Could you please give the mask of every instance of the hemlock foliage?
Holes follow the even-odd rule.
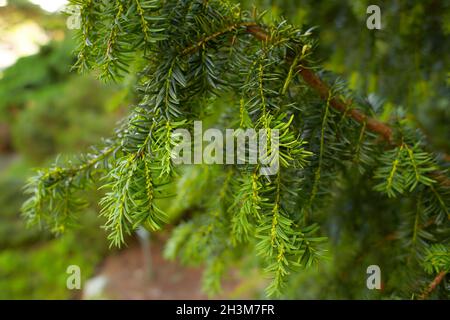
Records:
[[[167,257],[181,256],[185,262],[206,262],[205,287],[211,293],[220,289],[220,278],[232,262],[251,255],[271,278],[266,291],[268,296],[295,296],[299,275],[307,274],[312,266],[325,264],[327,258],[339,259],[343,265],[353,259],[352,250],[370,248],[380,258],[382,270],[393,271],[380,296],[410,298],[449,297],[444,281],[431,291],[428,286],[436,277],[449,272],[449,181],[445,160],[427,147],[423,133],[400,116],[390,119],[389,127],[374,119],[383,112],[382,107],[354,95],[343,81],[323,70],[315,58],[316,41],[312,31],[296,27],[283,20],[268,23],[262,12],[242,10],[239,5],[217,0],[117,0],[113,1],[71,0],[73,4],[80,6],[82,23],[78,35],[77,61],[73,67],[82,72],[95,72],[101,79],[119,81],[130,72],[139,75],[137,90],[140,102],[133,106],[112,137],[103,141],[88,153],[66,162],[57,161],[51,168],[42,169],[29,181],[26,190],[30,197],[23,207],[24,216],[32,223],[38,223],[58,232],[74,221],[77,212],[85,206],[83,193],[98,186],[106,192],[100,203],[111,245],[122,246],[126,236],[142,225],[151,230],[159,230],[174,217],[160,205],[168,196],[183,209],[178,210],[182,220],[174,229],[166,249]],[[172,132],[182,127],[192,131],[194,120],[206,120],[213,127],[228,128],[281,129],[280,152],[280,171],[274,176],[260,176],[259,165],[188,166],[178,168],[171,162]],[[355,248],[342,248],[343,238],[350,238]],[[345,235],[338,242],[334,233],[340,228]],[[227,99],[227,107],[217,106],[221,99]],[[361,272],[359,282],[365,283],[365,274]],[[334,273],[327,266],[322,273]],[[363,230],[373,236],[362,237]]]

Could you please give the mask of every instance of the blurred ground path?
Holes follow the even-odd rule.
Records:
[[[164,239],[153,237],[151,245],[151,255],[153,276],[149,278],[147,273],[142,250],[137,242],[133,242],[130,246],[107,257],[100,267],[94,279],[99,279],[100,286],[105,286],[102,290],[101,298],[112,299],[194,299],[205,299],[209,297],[201,291],[201,284],[202,268],[185,267],[178,263],[165,260],[162,255]],[[247,277],[245,281],[234,271],[222,282],[223,293],[212,298],[217,299],[250,299],[255,297],[255,293],[261,290],[265,285],[259,276]]]

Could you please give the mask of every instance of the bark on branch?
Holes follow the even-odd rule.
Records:
[[[427,298],[431,293],[431,292],[435,290],[436,288],[442,281],[446,275],[447,273],[447,271],[443,271],[438,274],[425,290],[419,297],[420,300],[423,300]]]

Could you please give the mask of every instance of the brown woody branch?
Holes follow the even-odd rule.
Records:
[[[443,271],[439,273],[424,291],[418,298],[421,300],[423,300],[427,298],[431,293],[431,292],[435,290],[436,288],[442,281],[446,275],[447,273],[447,271]]]
[[[342,112],[347,112],[347,115],[351,117],[360,123],[366,123],[366,127],[368,130],[378,134],[391,144],[392,142],[392,129],[387,125],[373,118],[368,116],[359,110],[355,109],[349,109],[351,104],[337,97],[335,97],[330,99],[330,105],[334,108]],[[320,97],[326,100],[331,89],[311,70],[300,67],[300,74],[305,82],[311,87],[316,90]]]
[[[352,101],[346,101],[339,97],[332,97],[330,100],[330,105],[335,109],[349,116],[360,123],[365,123],[368,130],[378,135],[391,145],[396,145],[393,141],[393,131],[391,127],[384,123],[376,119],[365,114],[361,111],[352,107]],[[319,76],[310,69],[307,68],[299,64],[298,71],[302,78],[310,87],[316,91],[321,98],[326,100],[330,96],[331,90],[327,84],[321,80]],[[271,40],[270,35],[259,25],[248,25],[246,31],[261,41],[268,42]],[[450,180],[446,176],[439,172],[431,172],[430,176],[434,179],[441,185],[445,187],[450,187]]]
[[[393,130],[387,125],[373,118],[368,116],[359,110],[350,108],[351,106],[351,102],[344,101],[338,97],[333,97],[330,101],[330,105],[337,110],[343,112],[347,112],[348,115],[360,123],[366,123],[366,127],[371,131],[379,135],[391,144],[392,142]],[[308,69],[303,66],[299,66],[299,72],[305,82],[318,93],[321,98],[325,99],[329,98],[330,90],[329,86],[320,79],[312,70]],[[248,26],[246,30],[256,38],[262,41],[270,41],[270,36],[259,26]]]

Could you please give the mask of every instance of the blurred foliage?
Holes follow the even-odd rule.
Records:
[[[58,38],[43,46],[37,54],[21,58],[13,65],[0,73],[0,127],[4,130],[0,132],[1,146],[9,144],[9,148],[0,149],[0,299],[65,299],[81,295],[79,291],[71,291],[66,288],[66,268],[70,265],[78,265],[81,269],[82,283],[93,275],[96,267],[106,253],[107,244],[102,233],[98,232],[99,224],[96,206],[90,206],[84,210],[77,223],[82,224],[84,229],[71,230],[55,238],[46,231],[35,228],[28,228],[20,213],[20,207],[24,200],[23,185],[26,177],[35,165],[42,165],[59,153],[81,151],[102,137],[110,135],[114,125],[121,115],[123,105],[128,103],[129,91],[126,85],[105,85],[91,76],[81,76],[72,72],[74,43],[70,33],[65,34],[65,19],[62,15],[45,13],[27,1],[10,1],[10,5],[0,9],[0,18],[6,20],[9,27],[31,20],[43,27],[49,35]],[[94,191],[90,197],[94,204],[98,196]]]
[[[99,137],[108,135],[113,125],[118,118],[117,104],[123,103],[123,90],[116,86],[106,86],[91,77],[85,76],[79,76],[69,71],[73,62],[72,52],[74,48],[72,41],[67,40],[62,42],[54,42],[41,48],[40,52],[35,55],[19,59],[17,63],[5,71],[3,76],[0,80],[0,122],[7,122],[12,128],[13,148],[31,160],[38,161],[44,160],[50,155],[60,152],[72,151],[76,149],[81,150],[95,142]]]
[[[18,206],[24,199],[24,195],[20,192],[23,182],[23,177],[19,177],[12,175],[2,176],[0,178],[0,202],[1,208],[0,213],[0,249],[19,247],[23,245],[30,244],[37,239],[42,238],[42,234],[39,234],[39,230],[35,229],[26,228],[25,223],[18,215]]]
[[[2,72],[0,91],[0,101],[1,119],[11,120],[17,112],[25,108],[26,104],[37,92],[44,91],[50,87],[74,76],[69,73],[70,67],[74,60],[71,53],[74,48],[72,41],[67,40],[60,42],[53,42],[40,48],[39,54],[21,58],[12,66]]]
[[[69,291],[66,286],[67,275],[66,270],[69,265],[78,265],[81,270],[82,283],[92,276],[98,264],[107,251],[107,244],[102,233],[97,231],[100,225],[95,208],[87,208],[77,222],[83,225],[83,229],[72,230],[58,237],[37,228],[27,228],[25,221],[20,217],[20,206],[24,199],[22,189],[25,177],[30,168],[24,160],[15,160],[15,162],[6,167],[6,171],[0,172],[0,295],[0,299],[59,299],[74,298],[76,293],[80,297],[81,291]],[[96,195],[91,195],[94,200]]]
[[[13,248],[5,249],[0,252],[0,299],[58,299],[74,297],[75,292],[80,295],[80,291],[71,291],[66,288],[67,275],[66,270],[69,265],[76,265],[80,267],[82,285],[94,272],[96,267],[105,253],[107,248],[104,241],[104,236],[98,232],[98,221],[94,212],[90,211],[90,219],[83,219],[83,223],[87,228],[68,233],[62,237],[43,242],[39,242],[20,249]]]

